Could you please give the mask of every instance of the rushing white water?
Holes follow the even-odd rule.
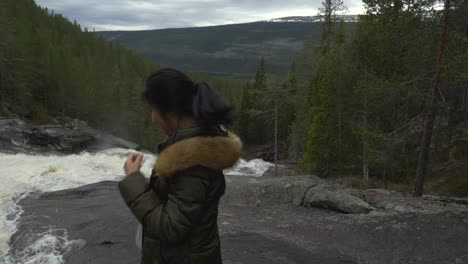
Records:
[[[78,155],[58,156],[49,156],[17,154],[13,155],[0,153],[0,178],[3,182],[0,186],[0,263],[4,264],[22,263],[33,264],[48,264],[63,263],[62,255],[75,245],[81,245],[86,242],[79,240],[69,241],[66,230],[51,229],[41,234],[35,234],[31,237],[23,251],[12,256],[8,254],[11,236],[16,232],[18,223],[21,219],[22,208],[16,203],[30,192],[38,191],[42,192],[62,190],[107,180],[121,180],[124,176],[123,165],[129,153],[134,152],[134,150],[116,148],[94,153],[84,152]],[[252,176],[260,176],[273,164],[258,160],[246,161],[242,160],[234,168],[225,172],[229,175]],[[149,176],[155,159],[153,155],[145,154],[144,161],[141,170],[145,175]]]
[[[257,177],[262,176],[264,172],[274,165],[274,164],[265,161],[261,159],[254,159],[249,161],[241,160],[238,163],[234,168],[225,171],[226,176],[227,175],[246,176],[253,176]]]

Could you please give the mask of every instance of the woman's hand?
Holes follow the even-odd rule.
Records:
[[[127,176],[137,171],[139,171],[141,166],[143,157],[144,155],[141,153],[131,153],[128,157],[124,165],[125,176],[126,175]]]

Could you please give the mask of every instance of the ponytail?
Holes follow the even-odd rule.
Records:
[[[196,91],[193,97],[192,106],[192,111],[193,115],[196,119],[205,123],[209,125],[217,124],[230,125],[232,124],[232,118],[231,113],[233,109],[230,105],[229,107],[216,92],[214,89],[204,82],[202,82],[194,85]]]

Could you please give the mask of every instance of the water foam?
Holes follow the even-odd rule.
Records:
[[[19,263],[30,264],[59,264],[64,263],[63,255],[72,248],[82,248],[86,243],[83,239],[69,240],[68,237],[67,231],[63,229],[57,229],[49,228],[47,231],[35,234],[25,234],[29,237],[22,237],[25,247],[14,254],[11,254],[1,257],[2,263],[9,264]]]
[[[233,168],[225,171],[226,176],[227,175],[244,176],[252,176],[257,177],[262,176],[265,171],[274,166],[274,164],[265,161],[261,159],[255,159],[248,161],[241,159]]]

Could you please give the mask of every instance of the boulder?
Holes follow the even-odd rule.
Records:
[[[337,188],[332,185],[318,185],[314,186],[307,190],[303,202],[304,206],[314,207],[318,207],[335,210],[346,213],[366,213],[374,209],[371,206],[359,197],[353,195],[344,188]]]
[[[253,205],[260,206],[266,204],[293,204],[297,206],[301,205],[307,190],[313,186],[320,184],[320,180],[317,176],[310,175],[304,176],[285,177],[271,178],[240,177],[232,176],[227,177],[227,190],[222,202],[224,203],[243,206],[248,205]]]

